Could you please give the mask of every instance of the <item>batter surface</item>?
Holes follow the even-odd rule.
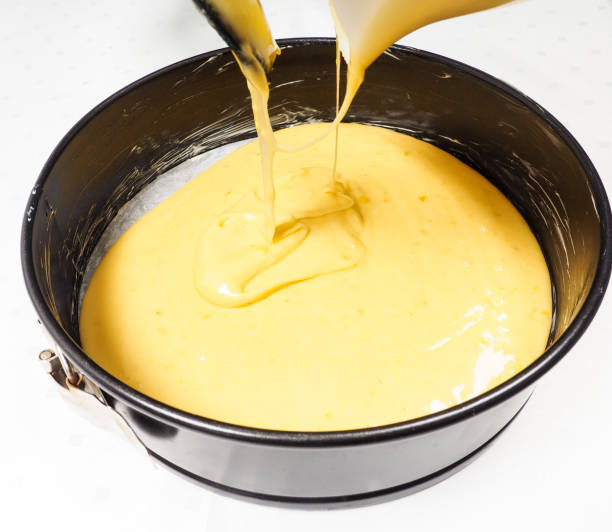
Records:
[[[277,232],[275,243],[268,242],[261,220],[254,226],[249,216],[262,216],[260,147],[254,141],[222,159],[139,220],[116,243],[99,264],[86,293],[81,311],[81,340],[88,355],[116,377],[144,393],[177,408],[222,421],[261,428],[314,431],[351,429],[392,423],[424,415],[471,398],[511,377],[538,357],[545,348],[551,321],[551,292],[547,267],[537,242],[519,213],[486,179],[450,155],[414,138],[374,126],[341,124],[336,184],[328,186],[334,151],[333,135],[299,153],[277,153],[274,162]],[[279,142],[298,145],[321,134],[329,125],[311,123],[277,132]],[[236,249],[244,260],[238,267],[230,258]]]

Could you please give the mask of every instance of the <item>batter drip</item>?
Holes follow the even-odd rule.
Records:
[[[332,0],[331,5],[337,32],[336,73],[339,84],[340,50],[348,65],[346,92],[341,106],[336,89],[336,118],[332,123],[303,125],[273,134],[267,108],[269,89],[266,76],[279,52],[256,0],[210,0],[221,18],[234,21],[235,52],[251,95],[258,141],[248,144],[217,163],[142,218],[120,238],[99,264],[83,301],[80,326],[83,345],[89,356],[119,379],[158,400],[193,413],[236,424],[272,429],[309,431],[354,429],[403,421],[453,406],[501,383],[531,363],[545,349],[551,322],[551,287],[545,260],[529,228],[508,200],[483,177],[448,154],[422,141],[381,128],[352,124],[339,126],[372,61],[400,37],[431,22],[502,4],[505,0],[383,0]]]

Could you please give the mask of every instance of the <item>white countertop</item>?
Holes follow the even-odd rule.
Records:
[[[0,50],[2,77],[0,96],[1,202],[0,319],[5,345],[0,405],[2,436],[0,440],[0,530],[112,530],[303,531],[316,529],[448,531],[511,530],[609,530],[610,478],[612,474],[612,355],[612,294],[608,294],[595,320],[573,351],[539,383],[536,392],[516,421],[482,457],[451,479],[410,497],[366,508],[328,512],[279,509],[242,502],[211,493],[151,464],[114,433],[99,430],[64,403],[39,367],[35,356],[49,344],[35,325],[36,319],[21,278],[18,243],[22,215],[30,189],[49,153],[69,128],[93,106],[124,85],[156,69],[223,44],[187,0],[140,0],[4,2],[0,4]],[[441,23],[411,34],[403,43],[442,54],[478,67],[516,86],[554,114],[572,132],[591,157],[610,193],[612,184],[612,2],[603,0],[529,0],[488,12]],[[326,0],[262,0],[275,37],[322,36],[333,34]]]

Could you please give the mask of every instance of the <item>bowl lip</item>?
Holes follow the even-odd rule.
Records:
[[[377,427],[323,432],[272,430],[231,424],[186,412],[160,402],[124,384],[92,361],[55,319],[45,302],[34,271],[32,243],[33,222],[41,194],[36,193],[43,185],[56,161],[65,148],[86,124],[113,102],[130,92],[173,70],[189,64],[205,62],[223,54],[230,55],[229,48],[218,49],[188,58],[162,68],[137,80],[114,93],[91,110],[72,127],[55,148],[44,165],[32,190],[24,215],[21,236],[21,260],[26,288],[41,322],[61,351],[77,369],[98,385],[105,393],[144,414],[171,425],[226,438],[268,445],[322,447],[367,444],[429,432],[463,421],[501,404],[530,386],[564,357],[586,330],[602,301],[612,271],[612,213],[602,181],[586,153],[565,127],[544,108],[512,86],[484,72],[460,62],[437,54],[395,44],[390,50],[395,54],[408,55],[454,68],[502,92],[546,122],[572,151],[587,175],[593,194],[593,201],[600,219],[601,249],[595,277],[582,307],[566,331],[535,361],[513,377],[481,395],[448,409],[418,418]],[[280,48],[299,47],[316,45],[335,46],[335,38],[293,38],[277,40]]]

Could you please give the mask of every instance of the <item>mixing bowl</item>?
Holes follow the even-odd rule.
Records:
[[[105,412],[120,419],[153,459],[194,480],[235,494],[272,502],[329,505],[361,504],[420,489],[444,478],[470,462],[512,421],[531,395],[537,380],[566,354],[587,328],[601,301],[610,276],[612,243],[610,207],[600,180],[590,160],[569,132],[543,108],[505,83],[461,63],[425,52],[395,45],[372,65],[346,120],[377,125],[404,132],[438,146],[478,170],[514,203],[538,239],[549,265],[554,295],[554,320],[547,350],[531,365],[507,381],[484,394],[452,408],[417,419],[382,427],[334,432],[282,432],[233,425],[187,413],[147,397],[118,380],[90,360],[79,344],[79,295],[90,256],[105,229],[125,203],[161,175],[189,159],[219,147],[255,136],[246,84],[228,49],[207,53],[164,68],[124,88],[96,107],[74,126],[49,157],[33,189],[26,208],[21,241],[22,263],[28,290],[41,322],[53,341],[52,349],[40,355],[55,380],[78,397],[90,397]],[[333,118],[335,94],[334,40],[326,39],[280,40],[281,53],[272,76],[270,110],[274,128]]]

